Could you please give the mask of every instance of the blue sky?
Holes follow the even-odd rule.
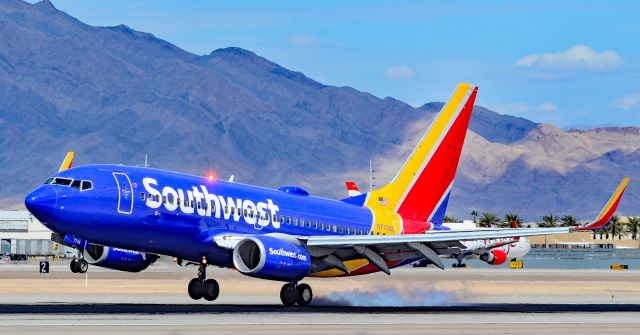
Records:
[[[543,1],[529,2],[519,1],[489,2],[473,1],[445,2],[407,1],[323,1],[319,2],[297,1],[230,1],[52,0],[55,6],[88,24],[105,26],[125,24],[137,30],[149,32],[193,53],[206,54],[217,48],[236,46],[248,49],[287,68],[301,72],[325,84],[354,87],[382,98],[390,96],[415,106],[448,98],[457,82],[466,81],[480,86],[477,103],[497,111],[563,126],[640,125],[640,2],[630,1]]]

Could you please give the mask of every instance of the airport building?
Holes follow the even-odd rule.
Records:
[[[0,251],[2,256],[9,255],[44,256],[63,256],[68,253],[67,248],[51,241],[51,231],[41,223],[32,215],[27,211],[6,211],[0,210]]]

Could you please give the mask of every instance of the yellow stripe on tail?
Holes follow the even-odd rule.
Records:
[[[68,152],[59,169],[58,172],[61,172],[71,168],[72,166],[74,155],[76,153],[72,152]]]

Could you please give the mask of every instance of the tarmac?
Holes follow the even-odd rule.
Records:
[[[170,263],[160,263],[141,273],[126,273],[91,267],[87,274],[72,274],[65,263],[51,265],[51,273],[40,274],[36,263],[26,264],[0,264],[0,334],[87,334],[200,334],[204,332],[220,334],[328,334],[473,334],[491,332],[506,334],[623,334],[637,333],[640,325],[640,271],[584,270],[543,270],[496,268],[449,269],[445,270],[404,268],[392,271],[392,277],[381,274],[347,278],[304,280],[314,288],[314,304],[303,308],[280,306],[278,295],[282,283],[248,278],[232,270],[208,268],[208,277],[218,279],[221,289],[221,296],[216,302],[192,301],[186,294],[187,281],[197,273],[194,266],[180,267]]]

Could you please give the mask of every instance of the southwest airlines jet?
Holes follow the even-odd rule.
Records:
[[[369,193],[341,200],[326,199],[312,196],[302,188],[287,185],[276,190],[155,169],[117,165],[89,165],[70,168],[73,155],[69,154],[58,172],[26,197],[25,204],[29,211],[53,231],[52,240],[80,249],[80,257],[69,265],[74,272],[86,272],[88,261],[109,268],[133,272],[145,269],[161,255],[168,255],[183,261],[199,264],[197,277],[189,281],[188,294],[194,299],[216,300],[220,291],[217,281],[206,278],[206,265],[234,268],[246,276],[285,282],[279,295],[284,305],[308,305],[312,299],[311,286],[299,282],[306,277],[333,277],[362,275],[380,271],[390,274],[390,269],[423,259],[443,269],[440,256],[460,252],[463,241],[563,233],[582,228],[494,229],[465,231],[436,231],[432,222],[448,196],[455,174],[478,88],[469,84],[460,84],[437,116],[408,159],[390,183]],[[616,207],[612,207],[602,220],[608,221]]]

